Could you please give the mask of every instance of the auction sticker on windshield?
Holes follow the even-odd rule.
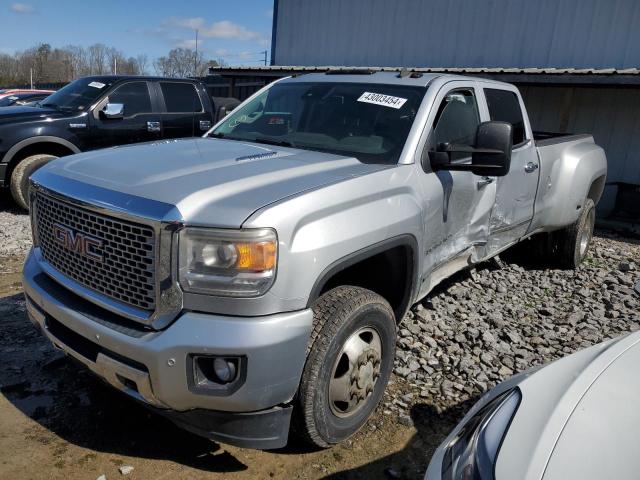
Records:
[[[397,97],[393,96],[370,92],[364,92],[356,101],[378,105],[385,106],[397,109],[401,108],[407,100],[406,98]]]
[[[105,84],[100,82],[94,81],[92,81],[87,85],[95,88],[102,89],[105,85]]]

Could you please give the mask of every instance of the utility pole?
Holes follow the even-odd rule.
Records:
[[[195,29],[195,46],[194,67],[194,77],[196,77],[198,72],[198,29]]]
[[[30,82],[31,90],[35,89],[34,88],[33,81],[33,68],[30,68]]]
[[[262,52],[264,55],[264,65],[267,66],[267,55],[268,51],[266,50]]]
[[[114,57],[114,75],[117,75],[117,57]]]

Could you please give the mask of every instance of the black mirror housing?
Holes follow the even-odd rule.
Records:
[[[480,124],[477,128],[475,146],[476,151],[472,153],[472,172],[477,175],[488,176],[506,176],[510,170],[513,135],[513,128],[510,123],[497,121],[488,121]]]
[[[450,158],[449,154],[447,152],[435,151],[430,151],[425,149],[421,157],[421,164],[424,171],[427,172],[431,170],[435,171],[444,169],[449,164]]]
[[[440,144],[435,149],[427,148],[423,151],[421,163],[425,173],[430,166],[432,171],[444,170],[453,171],[471,171],[474,175],[485,176],[506,176],[510,170],[513,130],[511,123],[496,121],[488,121],[478,125],[476,133],[475,146],[456,144]],[[471,157],[471,163],[451,163],[451,153],[468,153]]]

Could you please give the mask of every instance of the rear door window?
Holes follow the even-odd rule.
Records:
[[[491,120],[511,123],[513,127],[513,144],[515,148],[527,141],[523,115],[517,95],[513,91],[494,89],[484,89],[486,99]]]
[[[203,112],[203,108],[197,91],[194,85],[189,83],[175,82],[160,82],[160,85],[164,99],[167,113]]]
[[[143,113],[150,113],[152,110],[149,90],[146,82],[141,81],[127,83],[117,88],[113,93],[109,94],[109,103],[119,103],[124,105],[124,117],[131,117]]]

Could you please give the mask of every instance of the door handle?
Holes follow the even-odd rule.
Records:
[[[525,172],[527,173],[531,173],[538,169],[539,167],[538,163],[530,162],[525,166]]]
[[[150,132],[158,132],[161,130],[161,126],[159,121],[148,121],[147,124],[147,130]]]
[[[482,179],[477,182],[477,187],[480,188],[490,184],[494,181],[494,179],[490,177],[484,176]]]

